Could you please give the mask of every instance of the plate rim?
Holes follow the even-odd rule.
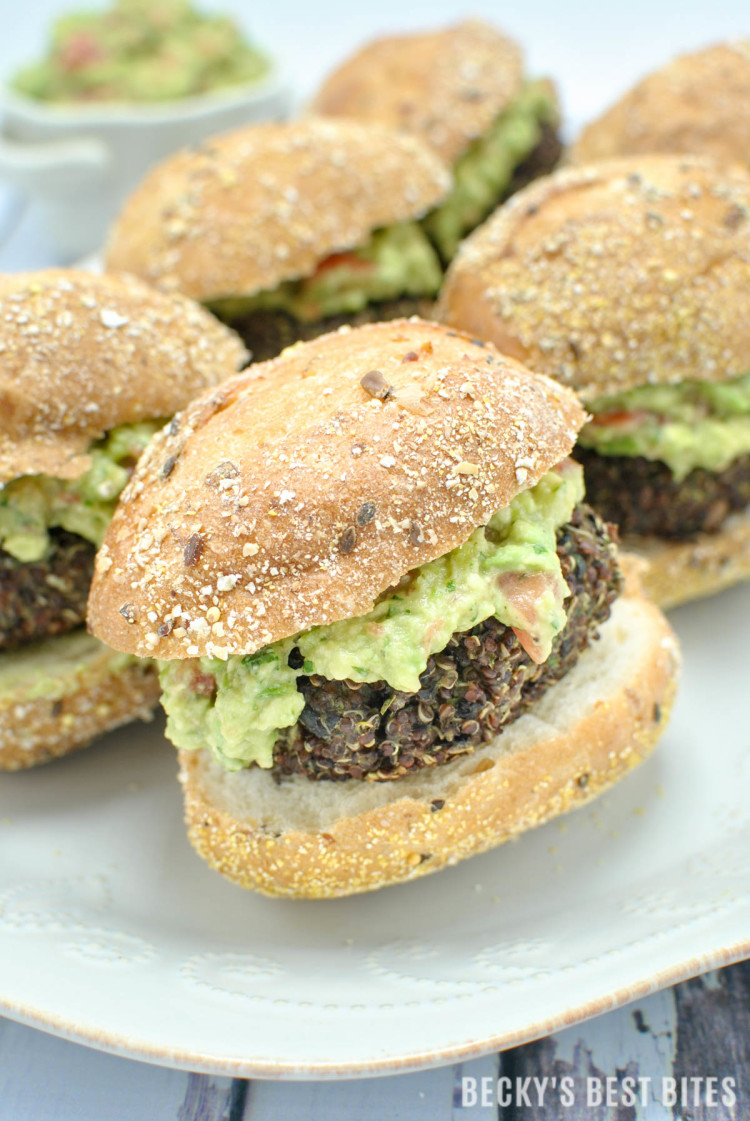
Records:
[[[750,937],[688,958],[644,976],[628,985],[618,987],[596,998],[511,1031],[393,1058],[375,1059],[371,1061],[292,1062],[288,1060],[257,1060],[210,1056],[204,1052],[170,1048],[94,1027],[77,1026],[68,1018],[0,998],[0,1013],[9,1019],[52,1035],[118,1057],[173,1069],[225,1077],[274,1081],[332,1081],[413,1073],[474,1059],[525,1044],[626,1006],[651,994],[710,971],[750,958]]]

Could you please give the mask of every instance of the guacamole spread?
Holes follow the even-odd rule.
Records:
[[[214,301],[210,306],[225,321],[237,320],[259,309],[282,310],[303,322],[340,314],[354,314],[364,309],[368,304],[405,296],[434,296],[442,281],[442,270],[436,254],[418,222],[404,222],[375,231],[366,245],[325,258],[312,276],[283,283],[274,289],[248,297],[233,297]]]
[[[91,465],[85,473],[72,480],[63,480],[43,475],[23,476],[0,487],[0,548],[24,563],[39,561],[44,557],[49,543],[48,530],[57,527],[78,535],[98,546],[111,519],[117,499],[130,477],[130,470],[155,433],[161,426],[160,420],[116,427],[101,441],[90,449]]]
[[[104,12],[79,12],[68,15],[55,24],[48,53],[41,61],[20,71],[13,80],[13,89],[36,99],[59,102],[104,101],[149,102],[176,99],[242,83],[255,82],[267,73],[270,62],[245,38],[231,18],[200,13],[185,0],[120,0]]]
[[[8,707],[43,699],[52,703],[77,692],[85,684],[86,689],[91,689],[102,680],[121,673],[139,660],[131,655],[115,652],[81,628],[69,633],[28,643],[21,648],[0,655],[0,713]],[[62,718],[63,724],[75,718],[71,716]]]
[[[618,395],[598,399],[588,406],[594,418],[579,434],[579,443],[603,455],[618,456],[641,456],[666,463],[679,483],[697,467],[714,472],[724,471],[736,458],[750,453],[750,374],[740,378],[719,382],[686,381],[675,385],[644,385]]]
[[[556,530],[567,522],[583,495],[582,471],[567,460],[475,531],[465,544],[411,572],[398,588],[384,595],[367,615],[318,627],[271,645],[251,655],[169,662],[161,664],[162,702],[168,715],[167,734],[178,747],[190,749],[207,746],[227,769],[236,770],[254,764],[271,767],[274,745],[282,730],[295,724],[306,702],[297,688],[297,676],[318,674],[330,679],[363,682],[385,681],[398,691],[417,692],[429,657],[445,647],[453,633],[466,631],[493,615],[514,629],[531,658],[540,663],[548,658],[553,640],[567,622],[563,602],[568,594],[556,550]],[[304,663],[296,670],[289,665],[289,654],[296,648]]]
[[[496,119],[487,133],[475,140],[453,167],[454,187],[446,200],[425,219],[424,225],[444,260],[448,262],[454,257],[460,240],[489,214],[500,201],[510,184],[515,170],[536,147],[542,137],[542,124],[555,121],[557,109],[546,81],[526,82],[518,97]]]

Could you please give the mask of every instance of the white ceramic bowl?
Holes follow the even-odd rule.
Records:
[[[246,123],[286,117],[291,105],[290,89],[277,70],[273,70],[263,80],[173,102],[144,104],[127,103],[64,105],[36,101],[6,89],[2,95],[3,124],[0,133],[0,175],[42,204],[48,234],[62,256],[73,258],[89,252],[101,245],[111,222],[127,196],[149,167],[176,149]]]

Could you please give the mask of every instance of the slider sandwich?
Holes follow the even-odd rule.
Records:
[[[561,171],[521,192],[467,241],[446,278],[436,314],[443,322],[490,340],[504,352],[575,389],[592,417],[580,433],[576,455],[585,467],[588,500],[603,517],[618,524],[626,546],[650,560],[645,586],[663,607],[713,593],[750,576],[750,174],[697,157],[644,157]]]
[[[133,279],[91,275],[69,269],[0,276],[0,769],[15,770],[46,761],[88,743],[96,735],[134,719],[148,716],[158,697],[158,681],[149,663],[113,652],[85,632],[86,603],[94,565],[94,555],[133,467],[156,430],[194,395],[240,369],[247,355],[236,337],[190,300],[157,294]]]
[[[295,123],[252,126],[218,137],[199,149],[182,151],[154,169],[127,203],[112,232],[107,257],[108,268],[138,275],[165,291],[179,291],[209,306],[219,317],[237,326],[256,361],[272,357],[294,341],[314,337],[338,326],[414,314],[428,310],[443,278],[440,262],[419,220],[448,194],[451,179],[438,157],[415,138],[352,122],[309,119]]]
[[[572,161],[579,164],[610,158],[653,153],[696,154],[706,155],[722,163],[750,164],[750,40],[717,44],[696,52],[677,57],[664,67],[646,76],[600,117],[585,128],[570,152]]]
[[[463,335],[414,319],[340,331],[294,347],[199,397],[149,446],[125,492],[99,552],[88,613],[91,630],[119,652],[159,659],[168,735],[178,747],[189,837],[198,852],[230,880],[271,895],[329,897],[364,891],[434,872],[583,803],[625,774],[651,749],[665,725],[675,687],[678,649],[660,610],[623,584],[614,537],[585,501],[581,468],[568,458],[585,415],[572,392]]]
[[[438,30],[383,38],[368,43],[327,77],[311,104],[312,111],[325,117],[347,117],[408,132],[426,142],[452,170],[455,184],[450,194],[426,219],[425,226],[447,264],[452,258],[462,237],[480,223],[502,200],[533,179],[554,169],[563,151],[558,134],[559,108],[554,87],[549,80],[525,77],[521,47],[493,26],[475,19]]]

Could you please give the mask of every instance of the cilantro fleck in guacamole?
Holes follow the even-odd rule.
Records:
[[[120,0],[103,12],[82,11],[65,16],[55,24],[46,57],[16,73],[11,87],[28,97],[51,102],[85,102],[102,101],[147,102],[174,100],[230,86],[258,81],[269,71],[269,60],[243,36],[236,24],[228,17],[203,14],[184,0]]]

